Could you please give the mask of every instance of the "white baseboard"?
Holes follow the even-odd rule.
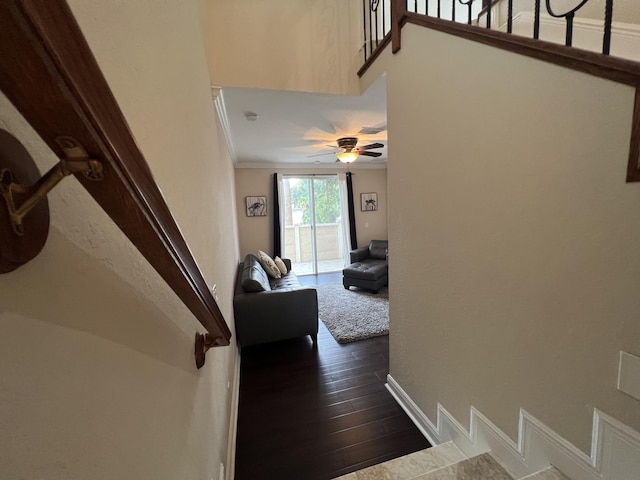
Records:
[[[517,444],[474,407],[471,407],[469,432],[443,406],[438,404],[435,424],[424,414],[392,376],[388,374],[386,386],[411,419],[434,446],[452,440],[469,457],[489,452],[508,469],[517,480],[553,465],[572,480],[638,480],[640,469],[640,434],[617,420],[598,410],[594,410],[592,449],[590,457],[523,409],[520,410]]]
[[[240,376],[241,356],[237,354],[235,367],[231,384],[232,392],[231,397],[230,418],[227,451],[226,480],[233,480],[235,476],[235,464],[236,450],[237,430],[238,416],[239,398]]]

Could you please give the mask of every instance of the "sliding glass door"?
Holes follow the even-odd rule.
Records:
[[[283,255],[291,259],[293,271],[300,275],[340,271],[344,266],[344,231],[340,187],[337,175],[321,176],[286,176],[283,180],[284,205],[282,222],[284,226]]]

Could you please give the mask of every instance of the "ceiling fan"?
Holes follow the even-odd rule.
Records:
[[[358,141],[358,137],[344,137],[337,139],[338,148],[343,151],[336,153],[337,157],[337,161],[345,163],[352,163],[360,156],[380,157],[383,153],[370,151],[368,150],[383,148],[385,144],[379,143],[374,143],[358,147],[357,145]],[[313,155],[311,156],[328,155],[326,154],[320,154],[318,155]]]

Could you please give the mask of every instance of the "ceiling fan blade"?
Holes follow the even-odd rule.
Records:
[[[367,145],[360,147],[357,148],[360,150],[367,150],[372,149],[383,148],[384,146],[384,144],[380,143],[374,143],[372,144]]]
[[[307,156],[307,158],[315,157],[320,156],[331,155],[335,155],[335,152],[325,152],[327,153],[322,153],[310,155]]]
[[[386,130],[387,128],[386,124],[385,124],[378,127],[362,127],[358,134],[367,135],[373,135],[378,134]]]
[[[360,154],[358,155],[366,156],[375,157],[379,157],[383,154],[379,152],[375,152],[363,151],[361,152],[357,152]]]

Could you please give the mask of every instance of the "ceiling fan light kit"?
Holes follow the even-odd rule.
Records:
[[[338,139],[337,142],[339,148],[343,149],[343,152],[338,153],[337,156],[338,160],[344,163],[352,163],[361,155],[375,157],[381,156],[382,154],[378,152],[370,152],[366,150],[381,148],[385,146],[380,143],[375,143],[357,148],[358,138],[356,137],[344,137]]]
[[[330,148],[343,150],[339,152],[323,153],[308,156],[310,157],[314,157],[326,155],[336,155],[337,159],[336,162],[351,163],[357,160],[359,156],[380,157],[383,153],[368,151],[374,149],[384,148],[384,144],[380,143],[374,143],[358,147],[358,137],[343,137],[336,140],[338,146],[326,145]],[[319,160],[314,160],[314,163],[319,163]]]
[[[337,141],[338,147],[341,148],[345,149],[345,151],[350,151],[356,147],[358,141],[358,137],[342,137],[344,138],[339,138]]]
[[[347,151],[349,152],[342,152],[337,154],[337,156],[338,160],[344,163],[350,163],[354,162],[357,158],[359,153],[351,151]]]

